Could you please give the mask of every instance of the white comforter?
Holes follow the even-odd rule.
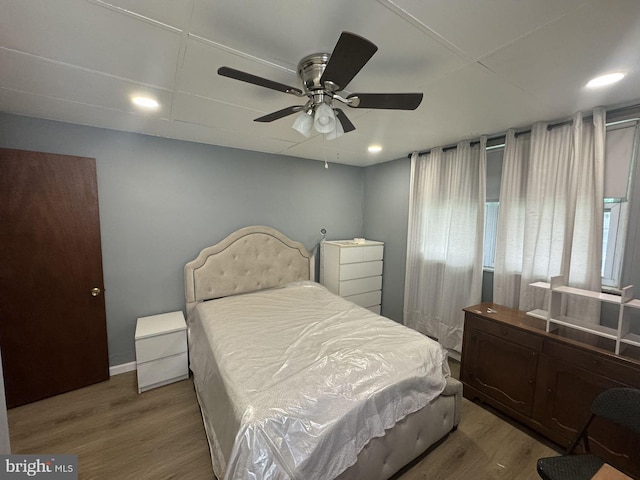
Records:
[[[227,479],[332,479],[354,463],[359,452],[372,438],[380,436],[407,415],[423,407],[442,392],[448,372],[445,350],[437,343],[417,332],[370,312],[328,292],[324,287],[312,282],[300,282],[285,287],[201,303],[189,317],[190,357],[197,390],[211,444],[217,474]]]

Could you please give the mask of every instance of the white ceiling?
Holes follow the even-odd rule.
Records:
[[[560,119],[595,106],[634,103],[640,99],[640,0],[274,0],[0,0],[0,111],[131,132],[360,166],[369,165],[405,156],[410,152],[528,125],[536,121]],[[290,128],[295,115],[269,123],[255,123],[252,119],[300,102],[296,97],[216,75],[219,66],[227,66],[299,88],[295,71],[299,60],[310,53],[331,52],[342,30],[357,33],[376,44],[379,50],[345,90],[360,93],[424,92],[424,100],[415,112],[343,108],[357,129],[336,140],[325,141],[320,134],[308,139]],[[604,90],[589,90],[583,87],[592,76],[618,70],[629,73],[621,82]],[[156,96],[162,107],[155,113],[138,111],[129,101],[134,92]],[[367,152],[368,144],[381,144],[384,150],[376,155]]]

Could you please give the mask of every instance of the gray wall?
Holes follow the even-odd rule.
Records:
[[[372,166],[365,168],[364,193],[364,236],[369,239],[385,242],[382,309],[381,314],[402,324],[405,272],[410,179],[411,165],[409,159],[405,158]]]
[[[332,164],[326,170],[321,162],[158,138],[4,114],[0,114],[0,147],[13,148],[92,157],[97,160],[110,359],[111,366],[135,360],[133,337],[136,317],[184,308],[182,268],[205,246],[214,243],[238,228],[248,225],[263,224],[276,228],[313,250],[320,238],[320,228],[326,228],[328,239],[364,237],[385,242],[382,314],[402,323],[410,176],[410,159],[404,158],[364,168],[351,167]],[[623,283],[640,286],[640,188],[633,193]],[[640,169],[636,169],[634,185],[640,185]]]
[[[5,114],[0,114],[0,147],[91,157],[96,159],[97,169],[110,366],[135,361],[134,336],[136,317],[184,309],[183,267],[204,247],[217,242],[236,229],[249,225],[269,225],[313,250],[321,238],[320,230],[325,227],[332,238],[350,238],[363,236],[363,169],[332,164],[327,170],[321,162],[172,140]]]

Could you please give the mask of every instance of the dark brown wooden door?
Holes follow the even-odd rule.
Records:
[[[536,394],[535,418],[542,424],[565,438],[563,446],[567,446],[582,426],[590,414],[592,402],[598,394],[609,388],[630,386],[609,377],[596,373],[600,362],[595,355],[592,361],[593,368],[589,370],[576,366],[572,357],[560,358],[547,355],[540,355],[540,378]],[[640,469],[636,455],[639,438],[629,431],[618,427],[607,421],[596,419],[589,429],[591,451],[616,466],[636,475],[640,475]]]
[[[538,356],[535,350],[524,345],[512,342],[475,328],[473,320],[477,322],[483,322],[475,317],[470,320],[465,321],[465,335],[467,339],[463,349],[464,359],[461,371],[462,381],[466,384],[488,395],[514,410],[528,416],[532,412]],[[507,333],[513,329],[504,329]]]
[[[0,263],[0,340],[8,408],[34,401],[105,380],[109,377],[96,173],[95,159],[16,150],[0,149],[0,249],[2,256]]]
[[[540,374],[536,394],[536,407],[533,415],[540,423],[563,436],[569,444],[590,414],[591,404],[597,395],[608,388],[621,387],[626,386],[611,378],[600,375],[593,370],[588,370],[580,368],[559,358],[543,354],[540,359]]]

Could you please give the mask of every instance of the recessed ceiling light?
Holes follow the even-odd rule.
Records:
[[[604,75],[596,77],[589,81],[586,86],[590,88],[595,88],[609,85],[619,81],[624,78],[625,74],[620,72],[613,73]]]
[[[134,96],[131,100],[134,104],[140,107],[148,109],[156,109],[159,107],[159,103],[154,99],[150,97],[138,96]]]
[[[368,147],[368,151],[371,153],[378,153],[382,150],[382,146],[378,145],[372,145]]]

